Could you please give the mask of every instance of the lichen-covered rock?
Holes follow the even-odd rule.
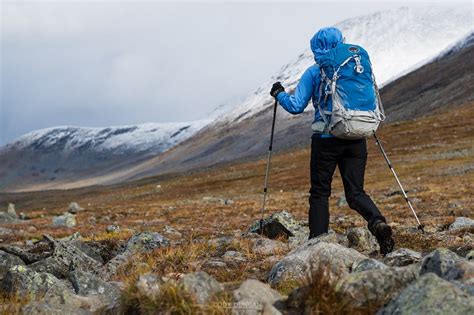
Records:
[[[174,239],[178,239],[182,237],[182,233],[181,233],[177,230],[174,228],[170,226],[167,225],[163,228],[162,233],[166,236]]]
[[[443,314],[457,315],[472,314],[474,311],[474,299],[451,283],[440,278],[432,273],[427,273],[419,278],[406,288],[377,313],[379,315],[401,315],[405,314],[414,315],[422,315],[426,314],[435,315],[445,315]]]
[[[225,262],[232,263],[239,263],[246,262],[247,260],[245,256],[245,255],[238,251],[228,250],[230,251],[226,251],[222,256],[222,257]]]
[[[453,265],[448,268],[445,273],[443,278],[450,281],[459,281],[464,284],[474,286],[474,262],[465,260],[459,260]]]
[[[4,276],[1,286],[2,291],[7,294],[17,294],[22,297],[28,297],[32,298],[41,297],[47,294],[55,294],[68,289],[65,284],[51,274],[43,272],[39,273],[36,272],[23,265],[15,265],[9,269],[9,270]]]
[[[0,212],[0,223],[13,223],[20,222],[17,219],[6,212]]]
[[[379,247],[378,243],[376,239],[367,228],[363,227],[355,227],[353,228],[349,228],[346,233],[350,248],[353,248],[361,252],[369,254],[379,251]]]
[[[83,209],[77,202],[71,202],[68,207],[68,212],[72,214],[77,214],[79,212],[84,211],[84,207]]]
[[[77,225],[76,216],[70,213],[65,213],[62,215],[53,217],[52,222],[53,226],[60,227],[71,228],[76,226]]]
[[[474,220],[466,217],[457,217],[455,221],[449,226],[449,230],[452,231],[454,231],[464,229],[474,228]]]
[[[119,232],[120,231],[120,227],[119,226],[115,224],[111,224],[106,227],[106,232],[110,234],[115,234]]]
[[[266,238],[258,238],[254,240],[252,249],[254,253],[265,256],[272,255],[286,251],[289,248],[288,245],[280,241]]]
[[[402,248],[400,248],[386,255],[383,260],[386,265],[400,267],[409,265],[420,261],[422,257],[421,253],[414,251],[410,249]]]
[[[11,216],[12,218],[17,219],[18,219],[18,216],[15,209],[15,205],[11,203],[9,203],[7,209],[7,214]]]
[[[367,258],[367,257],[361,254],[354,249],[346,248],[338,244],[322,242],[316,239],[312,239],[292,251],[280,261],[274,265],[269,274],[268,279],[269,283],[273,285],[289,279],[302,279],[310,273],[312,268],[320,266],[327,266],[332,272],[341,273],[345,273],[351,268],[353,264]]]
[[[432,272],[443,278],[448,270],[453,266],[454,266],[456,262],[463,259],[455,253],[445,248],[440,248],[433,251],[429,254],[423,258],[420,269],[420,275]]]
[[[372,270],[377,269],[384,269],[388,268],[388,266],[381,262],[375,259],[371,258],[368,258],[354,263],[352,267],[352,272],[359,272]]]
[[[96,270],[95,271],[96,274],[106,281],[110,280],[124,265],[128,263],[131,256],[129,253],[124,253],[116,256],[109,261],[103,266]]]
[[[346,236],[335,232],[333,230],[329,230],[329,232],[320,235],[316,237],[311,240],[313,242],[323,242],[330,243],[339,244],[346,247],[349,247],[349,242]],[[309,232],[303,236],[291,237],[288,239],[290,248],[294,249],[301,245],[302,245],[308,241]]]
[[[465,258],[469,261],[474,261],[474,250],[470,250],[472,251],[468,252]]]
[[[23,261],[18,257],[9,253],[0,250],[0,284],[3,279],[4,275],[8,272],[10,268],[17,265],[19,266],[23,266],[25,265]]]
[[[281,314],[279,310],[273,305],[283,298],[279,292],[273,289],[268,285],[257,280],[249,279],[243,282],[238,289],[236,289],[233,293],[235,301],[232,311],[233,314],[246,315],[269,314]]]
[[[272,239],[279,237],[304,237],[310,234],[308,228],[301,225],[286,211],[283,211],[272,214],[270,217],[263,220],[262,225],[259,220],[254,222],[250,228],[249,228],[248,232],[261,234],[263,228],[263,234],[268,237]]]
[[[202,304],[206,303],[214,296],[219,292],[223,291],[224,287],[218,281],[205,272],[201,271],[187,274],[182,277],[181,281],[186,291],[192,294],[196,299],[197,303]]]
[[[21,312],[22,314],[35,315],[62,315],[66,314],[83,315],[91,315],[94,313],[82,308],[78,308],[66,304],[60,305],[51,305],[51,304],[38,301],[33,301],[22,307]]]
[[[90,273],[77,270],[69,273],[69,279],[76,293],[82,296],[90,297],[95,295],[101,303],[94,305],[94,310],[96,310],[104,307],[118,304],[120,299],[121,292],[118,286],[114,283],[108,283],[100,279],[96,276]]]
[[[140,275],[135,284],[135,286],[139,295],[148,297],[149,299],[153,299],[158,296],[161,290],[161,287],[164,282],[163,278],[151,273]]]
[[[132,236],[127,242],[126,247],[126,251],[131,252],[142,252],[140,253],[150,252],[158,248],[165,247],[169,246],[169,241],[159,233],[155,232],[142,232]]]
[[[347,295],[351,296],[352,300],[355,305],[365,305],[371,303],[383,302],[384,300],[400,291],[417,277],[417,270],[414,268],[406,267],[402,268],[396,267],[391,267],[389,268],[377,269],[349,274],[343,277],[337,285],[336,290]]]

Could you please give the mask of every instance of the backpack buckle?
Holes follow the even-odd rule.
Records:
[[[364,68],[361,64],[360,62],[361,58],[359,55],[355,55],[354,58],[356,64],[354,68],[355,71],[360,74],[364,72]]]

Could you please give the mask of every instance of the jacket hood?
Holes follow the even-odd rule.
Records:
[[[317,59],[328,51],[334,48],[339,44],[343,43],[343,39],[342,32],[338,29],[334,27],[327,27],[319,30],[313,37],[310,42],[310,46],[315,58],[316,63]]]

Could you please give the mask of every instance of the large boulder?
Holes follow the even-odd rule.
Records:
[[[442,315],[446,314],[455,315],[473,314],[474,310],[474,299],[451,283],[440,278],[432,273],[427,273],[407,287],[397,296],[393,299],[383,308],[376,314],[381,315],[425,315],[423,314]]]
[[[233,314],[246,315],[269,314],[282,314],[275,306],[275,303],[283,299],[280,293],[266,284],[254,279],[248,279],[243,282],[238,289],[233,292],[235,302],[232,311]]]
[[[379,251],[379,247],[378,243],[376,239],[367,228],[363,227],[348,228],[346,235],[349,242],[349,247],[357,250],[364,253],[369,254],[375,253]]]
[[[449,230],[451,231],[455,231],[457,230],[474,228],[474,220],[466,217],[457,217],[455,221],[449,226]]]
[[[76,218],[74,214],[69,213],[65,213],[62,215],[53,217],[52,222],[53,226],[57,227],[61,227],[70,228],[75,227],[77,224]]]
[[[197,303],[202,304],[206,303],[214,296],[218,293],[224,290],[224,286],[211,276],[205,272],[199,271],[200,272],[195,272],[184,275],[181,279],[183,285],[186,291],[192,294],[195,298]]]
[[[459,281],[467,285],[474,286],[474,261],[460,260],[453,265],[449,267],[446,271],[444,275],[444,279],[451,281]]]
[[[308,228],[301,225],[286,211],[283,211],[272,214],[269,218],[264,219],[261,224],[260,220],[254,222],[250,228],[249,228],[248,232],[261,234],[263,229],[263,234],[268,237],[272,239],[279,237],[306,237],[310,234]]]
[[[16,265],[11,267],[4,277],[1,286],[2,291],[7,294],[17,294],[21,297],[26,297],[33,298],[42,297],[47,294],[59,294],[61,291],[68,290],[67,286],[62,282],[51,274],[43,272],[39,273],[34,271],[23,265]]]
[[[372,270],[377,269],[384,269],[388,268],[388,266],[381,262],[375,259],[371,258],[368,258],[363,260],[356,262],[353,264],[351,272],[356,273],[354,272],[359,272]]]
[[[354,304],[359,306],[364,305],[383,302],[389,297],[399,292],[417,277],[417,269],[410,267],[398,268],[400,267],[389,267],[391,268],[376,269],[349,274],[348,274],[341,279],[337,285],[336,290],[351,297]]]
[[[347,273],[354,263],[368,258],[353,249],[347,248],[337,244],[322,242],[317,239],[311,239],[304,244],[292,251],[281,260],[274,265],[269,274],[268,281],[273,285],[283,281],[292,279],[299,280],[304,278],[311,273],[313,268],[317,268],[321,266],[327,267],[331,271],[337,273]]]
[[[23,266],[25,265],[23,261],[18,257],[9,253],[0,250],[0,284],[3,279],[4,275],[8,272],[10,268],[17,265],[19,266]]]
[[[386,265],[400,267],[409,265],[414,263],[418,263],[421,259],[422,257],[421,253],[414,251],[410,249],[402,248],[400,248],[386,255],[383,260]]]
[[[427,273],[434,273],[443,278],[449,269],[454,266],[456,262],[462,260],[462,257],[451,251],[445,248],[440,248],[433,251],[429,254],[423,258],[420,269],[420,275]]]
[[[142,232],[132,236],[127,242],[125,251],[131,253],[141,253],[150,252],[158,248],[165,247],[169,246],[169,241],[159,233],[155,232]]]

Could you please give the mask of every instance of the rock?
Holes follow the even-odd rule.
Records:
[[[11,203],[9,203],[8,206],[7,210],[7,214],[11,216],[12,218],[17,219],[18,219],[18,216],[15,209],[15,205]]]
[[[216,238],[211,239],[207,242],[209,246],[213,246],[214,247],[219,251],[224,250],[235,241],[235,237],[229,235],[227,236],[223,236]]]
[[[22,212],[20,212],[19,217],[20,220],[30,220],[31,218],[26,214]]]
[[[237,263],[246,262],[247,260],[245,256],[240,252],[230,250],[232,251],[226,251],[222,257],[223,258],[225,262],[232,262]]]
[[[117,225],[113,224],[106,226],[106,232],[110,234],[114,234],[119,232],[120,231],[120,227]]]
[[[9,214],[5,212],[0,212],[0,223],[15,223],[19,221],[17,219],[13,217]]]
[[[98,296],[100,301],[102,302],[101,305],[96,305],[95,309],[111,305],[115,305],[119,302],[120,298],[121,292],[118,286],[114,284],[106,282],[100,279],[96,276],[90,273],[82,271],[76,270],[69,273],[69,279],[76,293],[82,296]]]
[[[328,267],[332,272],[341,273],[347,272],[353,264],[367,258],[367,257],[361,254],[354,249],[346,248],[338,244],[322,242],[316,239],[312,239],[292,251],[280,261],[274,265],[269,274],[268,279],[269,283],[273,285],[289,279],[302,279],[310,273],[313,266],[319,266],[323,265]]]
[[[132,254],[128,253],[123,253],[125,254],[120,254],[116,256],[109,261],[102,267],[95,271],[96,274],[106,281],[110,280],[113,276],[117,274],[120,269],[121,268],[126,264],[127,264]]]
[[[11,229],[0,227],[0,237],[5,236],[9,236],[14,235],[16,231],[15,231]]]
[[[219,283],[216,279],[206,273],[207,272],[200,271],[199,272],[195,272],[184,275],[181,280],[186,291],[192,294],[196,299],[197,303],[202,304],[206,303],[216,294],[224,290],[223,285]]]
[[[272,239],[283,236],[287,238],[293,236],[300,237],[298,236],[305,237],[309,234],[308,228],[301,226],[287,211],[283,211],[272,214],[269,218],[264,219],[262,224],[263,228],[263,234]],[[247,232],[261,234],[260,220],[253,223]]]
[[[23,261],[18,257],[16,256],[0,250],[0,284],[3,279],[4,275],[8,272],[11,267],[16,266],[23,266],[25,265]]]
[[[37,315],[61,315],[65,314],[84,315],[91,315],[94,313],[81,308],[77,308],[73,306],[65,305],[51,305],[47,303],[41,302],[33,301],[22,307],[21,312],[22,314]]]
[[[52,224],[57,227],[62,227],[71,228],[76,226],[77,224],[75,215],[74,215],[70,213],[65,213],[64,215],[58,216],[53,217]]]
[[[381,262],[375,259],[371,258],[368,258],[354,263],[352,267],[352,272],[360,272],[378,269],[384,269],[388,268],[388,266]]]
[[[161,286],[164,282],[163,278],[154,274],[149,273],[139,276],[135,284],[135,286],[139,294],[139,295],[148,297],[150,299],[154,299],[160,292]]]
[[[279,254],[277,253],[282,253],[288,250],[288,245],[280,241],[264,238],[258,238],[253,242],[253,246],[252,249],[254,253],[265,256]]]
[[[182,236],[182,234],[178,231],[172,227],[167,225],[163,228],[162,232],[165,236],[173,238],[181,238]]]
[[[419,262],[422,258],[421,253],[414,251],[410,249],[402,248],[400,248],[386,255],[383,260],[385,264],[389,265],[390,266],[395,266],[400,267],[409,265],[415,263]]]
[[[470,285],[474,286],[474,262],[470,261],[463,260],[459,260],[453,265],[448,268],[445,273],[443,279],[450,281],[459,281],[466,285]]]
[[[132,236],[127,242],[126,247],[126,251],[133,253],[134,252],[142,252],[140,253],[150,252],[158,248],[165,247],[169,246],[169,241],[159,233],[155,232],[142,232]]]
[[[449,226],[449,230],[452,231],[454,231],[464,229],[474,228],[474,220],[471,219],[466,217],[457,217],[453,223]]]
[[[449,282],[442,279],[432,273],[427,273],[407,287],[397,296],[393,299],[382,309],[376,314],[381,315],[404,314],[416,315],[429,314],[434,315],[438,314],[441,315],[448,314],[457,315],[472,314],[474,310],[474,299]]]
[[[350,248],[353,248],[361,252],[369,254],[374,253],[379,251],[379,247],[378,243],[376,239],[367,228],[363,227],[357,227],[353,228],[349,228],[346,233]]]
[[[53,250],[52,246],[47,242],[42,240],[37,242],[33,248],[29,251],[13,245],[4,245],[0,246],[0,249],[4,251],[13,255],[17,256],[27,264],[31,264],[35,262],[39,261],[48,257],[52,254]]]
[[[337,206],[340,207],[344,207],[348,206],[347,199],[346,201],[345,195],[341,195],[338,199],[337,202]]]
[[[222,205],[230,205],[234,203],[234,201],[230,199],[221,199],[220,201]]]
[[[360,306],[375,303],[384,302],[387,298],[396,294],[400,291],[417,277],[417,269],[406,267],[402,268],[396,267],[391,267],[389,268],[377,269],[349,274],[342,278],[338,283],[336,287],[337,291],[345,294],[351,297],[354,305]]]
[[[440,248],[435,250],[423,258],[420,269],[420,275],[431,272],[436,274],[442,278],[446,275],[447,271],[453,266],[454,266],[456,262],[463,259],[455,253],[447,249],[443,248]]]
[[[83,209],[77,202],[71,202],[68,207],[68,212],[72,214],[77,214],[79,212],[84,211],[84,207]]]
[[[238,289],[233,292],[235,302],[232,311],[233,314],[243,314],[247,315],[260,314],[282,314],[275,308],[274,304],[283,299],[279,292],[271,288],[267,285],[257,280],[249,279],[243,282]]]
[[[472,261],[474,260],[474,250],[471,250],[471,251],[467,253],[466,258],[467,260]]]
[[[218,259],[209,259],[203,263],[203,267],[212,268],[227,268],[227,264],[225,262]]]
[[[320,235],[315,238],[312,239],[312,243],[316,240],[329,243],[339,244],[348,248],[349,244],[347,237],[341,234],[337,233],[332,230],[329,230],[329,232]],[[309,234],[309,230],[307,235],[306,235],[295,237],[290,237],[288,241],[290,248],[294,249],[295,248],[307,242],[308,240]]]
[[[30,297],[32,298],[41,297],[48,293],[57,294],[68,288],[62,282],[52,275],[44,272],[38,273],[23,265],[16,265],[11,267],[5,275],[1,284],[2,291],[7,294],[17,294],[22,297]]]

